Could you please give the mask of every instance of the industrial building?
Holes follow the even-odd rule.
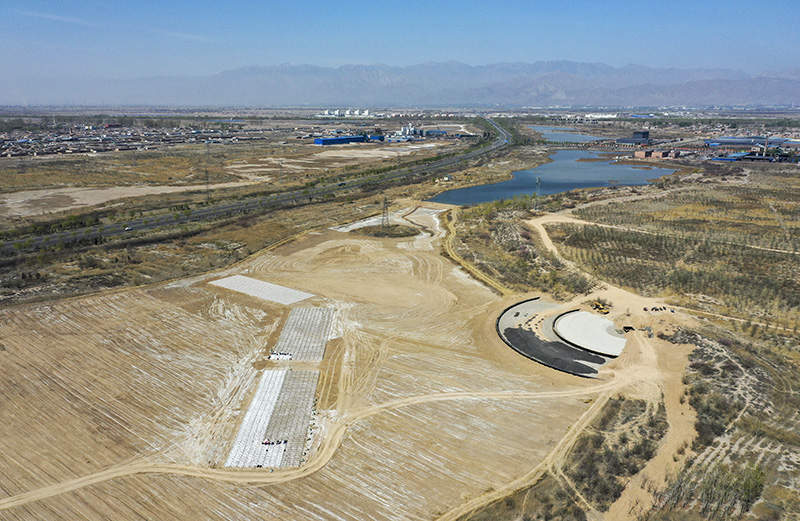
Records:
[[[711,147],[729,146],[740,147],[764,146],[766,142],[768,147],[776,147],[788,142],[789,140],[785,138],[760,136],[725,136],[717,138],[704,140],[705,145]]]
[[[343,144],[356,143],[361,143],[366,142],[366,136],[362,135],[355,136],[343,136],[324,138],[315,138],[314,145],[324,145],[322,146],[331,145]]]
[[[649,131],[637,131],[633,133],[633,138],[621,138],[616,140],[616,144],[642,145],[649,145],[651,142],[649,135]]]
[[[741,161],[747,154],[745,151],[740,153],[736,153],[725,156],[716,157],[711,160],[715,161]]]
[[[634,152],[633,158],[648,158],[671,159],[680,158],[682,153],[678,150],[663,151],[645,150],[638,150]]]
[[[370,113],[370,110],[366,109],[355,109],[353,110],[347,109],[343,111],[338,109],[333,110],[329,109],[322,112],[315,114],[315,118],[338,118],[342,117],[349,118],[374,118],[377,116]]]
[[[782,162],[793,159],[786,157],[788,156],[774,155],[766,155],[754,152],[739,152],[713,158],[712,161],[743,161],[766,162]]]
[[[336,145],[354,143],[363,143],[368,141],[373,142],[378,141],[382,142],[385,139],[383,135],[353,135],[349,136],[343,136],[320,138],[315,138],[314,144],[326,146],[329,145]]]

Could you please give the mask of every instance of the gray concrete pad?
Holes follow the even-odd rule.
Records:
[[[553,325],[553,329],[560,339],[569,344],[606,357],[616,357],[620,355],[625,347],[626,341],[624,333],[618,332],[613,322],[601,316],[585,311],[579,311],[575,310],[558,316]]]

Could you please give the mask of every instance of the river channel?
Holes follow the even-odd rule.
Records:
[[[644,185],[649,181],[674,172],[672,169],[649,167],[641,167],[621,164],[612,160],[600,160],[598,153],[582,150],[559,150],[550,155],[551,162],[531,169],[513,172],[510,180],[493,184],[475,186],[445,191],[430,199],[430,201],[463,206],[477,204],[524,195],[535,195],[537,187],[537,178],[540,179],[540,195],[556,194],[580,188]],[[581,134],[568,134],[573,137]]]

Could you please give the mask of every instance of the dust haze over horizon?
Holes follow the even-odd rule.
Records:
[[[555,61],[602,64],[617,68],[632,64],[656,68],[699,69],[726,69],[750,77],[767,74],[796,80],[800,59],[792,50],[800,47],[800,38],[792,23],[800,17],[800,3],[782,2],[758,10],[745,1],[673,2],[667,7],[658,4],[646,9],[619,0],[607,2],[570,1],[557,4],[534,2],[503,2],[492,6],[476,1],[443,1],[423,5],[396,3],[344,4],[239,1],[223,6],[210,2],[83,2],[77,5],[45,0],[0,7],[0,88],[0,105],[55,100],[66,90],[65,101],[77,91],[76,82],[107,81],[159,77],[168,78],[209,76],[246,67],[263,67],[289,63],[334,68],[352,64],[375,64],[402,67],[430,62],[457,62],[473,66],[501,63],[528,63]]]

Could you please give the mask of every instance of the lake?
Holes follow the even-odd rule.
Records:
[[[458,205],[469,205],[509,198],[520,195],[535,195],[537,178],[541,178],[540,195],[560,193],[579,188],[604,187],[615,185],[646,185],[649,179],[653,179],[675,172],[671,169],[634,167],[604,160],[600,161],[580,162],[579,159],[595,159],[601,157],[596,153],[580,150],[560,150],[550,155],[552,162],[532,169],[513,172],[511,180],[494,184],[474,186],[446,191],[429,200],[434,202]]]
[[[574,143],[589,142],[607,138],[603,138],[595,136],[565,132],[567,130],[574,130],[573,128],[565,127],[528,126],[532,129],[540,133],[544,139],[551,142]]]

